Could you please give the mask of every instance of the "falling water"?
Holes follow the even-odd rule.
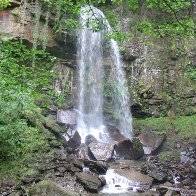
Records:
[[[129,190],[131,187],[133,191],[134,191],[141,186],[139,182],[136,182],[132,181],[125,177],[119,175],[112,169],[108,169],[106,174],[105,177],[107,183],[106,185],[101,192],[104,193],[124,193],[129,192]]]
[[[104,101],[103,97],[104,81],[104,77],[107,73],[104,73],[103,58],[103,54],[104,48],[103,46],[106,41],[105,37],[106,33],[111,33],[111,28],[103,13],[98,9],[92,6],[86,6],[81,9],[80,22],[82,28],[78,32],[78,47],[77,55],[79,74],[79,93],[78,108],[77,129],[84,142],[86,136],[90,134],[99,140],[105,129],[106,129],[104,125],[103,106]],[[128,93],[125,76],[123,70],[122,63],[120,57],[119,49],[118,45],[116,41],[112,39],[109,40],[110,50],[110,57],[112,60],[111,70],[113,77],[113,88],[115,92],[115,97],[113,101],[114,102],[112,110],[116,115],[118,120],[116,125],[124,136],[130,139],[132,134],[131,125],[131,114],[129,108],[129,100]]]

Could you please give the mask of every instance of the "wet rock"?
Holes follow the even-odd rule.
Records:
[[[119,142],[120,142],[126,139],[115,126],[109,125],[107,127],[106,133],[107,132],[109,138],[108,139],[112,141],[110,142],[116,142],[114,143]]]
[[[151,187],[153,180],[154,179],[137,171],[131,169],[127,170],[123,169],[118,169],[113,171],[115,172],[115,173],[129,180],[129,186],[132,187],[130,186],[135,186],[139,187],[143,189],[149,189]]]
[[[148,175],[152,177],[156,180],[160,182],[166,181],[167,179],[167,173],[160,170],[161,169],[155,168],[151,168],[153,169],[149,169],[148,174]]]
[[[85,159],[92,160],[96,160],[96,159],[86,144],[81,144],[80,147],[79,147],[77,152],[76,155],[77,158],[85,160]]]
[[[105,186],[106,185],[106,181],[105,176],[101,175],[100,174],[99,178],[101,181],[101,187]]]
[[[196,149],[195,144],[189,144],[189,145],[185,147],[185,148],[180,154],[180,160],[181,164],[187,167],[194,165],[196,162]]]
[[[84,160],[84,164],[86,168],[87,166],[90,170],[91,171],[97,174],[104,174],[106,173],[109,166],[108,167],[107,163],[95,161],[88,160]]]
[[[85,140],[85,144],[88,145],[91,143],[96,143],[99,141],[92,135],[90,134],[86,136]]]
[[[146,131],[142,133],[141,133],[138,138],[139,138],[140,142],[143,144],[144,154],[151,154],[157,151],[159,147],[160,147],[164,140],[164,136],[157,135],[154,133],[150,131]]]
[[[99,176],[89,174],[87,173],[77,173],[76,175],[77,179],[77,183],[78,182],[87,190],[93,193],[97,193],[99,189],[101,186],[101,180],[97,177]]]
[[[83,166],[84,168],[84,164],[83,160],[75,158],[76,159],[73,159],[72,163],[74,166],[75,167],[79,168],[82,172]]]
[[[29,191],[29,194],[35,196],[41,196],[39,195],[46,196],[55,196],[53,195],[58,196],[78,196],[81,194],[71,191],[68,190],[68,189],[61,186],[60,185],[50,181],[46,180],[45,180],[43,181],[42,181],[31,187]]]
[[[136,103],[135,102],[132,106],[131,104],[131,112],[133,116],[134,117],[138,118],[150,116],[151,115],[143,111],[142,106],[140,104]]]
[[[68,153],[72,153],[76,152],[76,150],[80,147],[81,143],[81,138],[78,132],[76,130],[73,136],[74,137],[71,137],[67,143],[67,147],[68,146],[66,149]]]
[[[56,118],[57,123],[71,125],[75,125],[76,123],[76,114],[75,110],[64,110],[66,111],[62,110],[57,110],[57,120]]]
[[[194,184],[194,181],[190,178],[189,177],[187,178],[182,181],[183,185],[188,186],[190,186]]]
[[[98,142],[96,143],[91,143],[89,146],[89,148],[92,153],[96,159],[96,160],[101,161],[107,161],[111,159],[113,155],[114,151],[114,146],[113,144],[109,144]]]
[[[29,184],[34,182],[38,182],[42,180],[44,176],[41,174],[30,174],[32,175],[28,175],[23,178],[22,181],[23,184]]]
[[[138,139],[134,139],[133,141],[127,139],[127,140],[122,141],[115,145],[115,148],[116,156],[120,158],[131,160],[136,160],[142,157],[144,154],[142,146],[139,140]]]
[[[164,185],[160,185],[160,188],[164,188],[168,190],[167,192],[171,194],[171,193],[175,195],[185,195],[189,196],[196,195],[196,191],[195,189],[191,189],[188,187],[181,188],[168,185],[170,186],[165,185],[167,184],[162,184]]]
[[[189,176],[191,179],[196,179],[196,169],[194,168],[193,167],[190,171]]]

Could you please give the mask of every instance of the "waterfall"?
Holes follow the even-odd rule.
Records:
[[[108,77],[103,65],[104,47],[105,42],[108,42],[110,47],[110,58],[112,59],[111,70],[113,77],[113,88],[115,92],[115,95],[113,99],[112,110],[115,114],[117,119],[116,122],[116,126],[125,137],[131,138],[132,134],[132,122],[131,113],[129,109],[129,99],[125,76],[122,65],[118,44],[114,39],[106,40],[106,34],[111,32],[112,30],[104,14],[98,9],[92,6],[86,6],[81,8],[80,23],[82,27],[78,32],[77,51],[77,57],[79,81],[77,120],[77,129],[83,141],[84,141],[86,136],[90,134],[94,136],[96,139],[101,140],[101,136],[104,132],[107,129],[103,110],[104,98],[103,94],[104,88],[104,76]]]

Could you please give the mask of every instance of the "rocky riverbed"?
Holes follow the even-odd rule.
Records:
[[[77,146],[73,153],[70,153],[68,145],[66,148],[57,143],[50,148],[57,148],[57,153],[55,156],[48,158],[41,157],[28,164],[29,168],[35,171],[33,174],[25,175],[20,174],[20,181],[15,181],[11,179],[0,178],[0,195],[4,196],[9,195],[51,195],[49,196],[58,195],[108,195],[107,191],[106,191],[108,184],[107,172],[111,170],[115,173],[115,177],[110,179],[112,182],[113,190],[118,190],[119,192],[111,195],[192,195],[196,195],[196,164],[196,159],[195,155],[196,148],[193,143],[187,144],[186,147],[182,147],[178,160],[161,161],[158,156],[151,154],[154,150],[149,154],[144,154],[139,157],[129,157],[128,161],[116,155],[114,157],[110,147],[107,151],[110,155],[110,159],[104,160],[90,160],[89,156],[81,158],[78,157],[78,152],[80,152],[84,144]],[[135,148],[130,141],[125,144],[126,150],[129,146],[130,153]],[[85,152],[88,156],[89,152],[94,156],[98,151],[92,151]],[[90,144],[83,149],[91,150]],[[124,190],[122,184],[127,182],[127,186]],[[143,140],[140,141],[146,144],[142,146],[146,149],[147,145]],[[90,143],[95,145],[95,141],[91,140]],[[160,138],[158,138],[158,142],[154,142],[155,144],[159,143]],[[114,148],[119,145],[115,143]],[[119,180],[125,179],[123,183]],[[116,175],[121,177],[117,179]],[[148,134],[152,136],[152,132]]]

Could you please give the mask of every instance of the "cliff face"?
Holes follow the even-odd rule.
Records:
[[[145,36],[141,36],[135,38],[126,45],[124,57],[127,65],[127,73],[129,81],[130,92],[135,100],[135,104],[133,106],[133,110],[137,111],[139,108],[139,113],[135,115],[140,115],[140,108],[139,103],[145,112],[156,116],[165,115],[170,111],[171,111],[177,114],[185,115],[192,114],[196,112],[194,107],[196,103],[196,97],[194,84],[195,80],[194,76],[190,74],[194,74],[196,54],[195,49],[194,41],[191,37],[189,40],[172,40],[164,38],[157,40],[153,38]]]
[[[134,38],[125,43],[120,44],[123,49],[122,53],[128,80],[129,90],[132,98],[130,103],[132,110],[133,116],[137,116],[152,115],[156,116],[167,115],[172,112],[183,115],[189,115],[196,112],[195,107],[196,104],[195,79],[196,46],[193,38],[181,39],[161,38],[157,39],[143,34],[135,34]],[[68,89],[71,99],[76,97],[76,64],[75,38],[67,35],[66,44],[64,42],[65,38],[65,34],[62,33],[60,37],[56,38],[52,35],[52,25],[54,20],[51,16],[47,33],[48,41],[47,46],[47,50],[57,57],[62,59],[59,64],[57,69],[62,69],[71,76],[68,77],[61,74],[57,83],[54,84],[59,92],[63,92],[64,87],[68,84]],[[24,11],[25,15],[25,20],[22,27],[18,16],[19,12],[20,1],[16,1],[18,2],[8,9],[0,11],[0,39],[18,39],[22,36],[23,41],[31,45],[33,44],[33,32],[35,27],[34,18],[34,11],[28,5]],[[132,32],[133,21],[135,24],[140,21],[139,19],[135,22],[133,18],[143,18],[142,14],[136,16],[130,13],[121,20],[123,25],[122,29],[128,32]],[[39,31],[39,36],[40,38],[44,36],[44,21],[41,16]],[[64,104],[64,108],[70,107],[70,104]],[[41,42],[38,42],[38,47],[41,46]]]
[[[172,112],[178,115],[190,115],[196,112],[195,108],[196,102],[195,82],[196,80],[195,70],[196,50],[195,38],[193,37],[179,38],[170,36],[166,36],[162,38],[157,38],[147,35],[145,32],[141,33],[136,30],[142,21],[149,17],[153,17],[151,12],[143,9],[138,13],[133,13],[129,12],[124,14],[121,18],[118,27],[119,28],[126,32],[134,34],[134,38],[127,42],[121,43],[122,48],[124,48],[123,53],[123,57],[125,61],[130,90],[133,100],[132,111],[137,117],[145,114],[156,116],[167,115]]]

